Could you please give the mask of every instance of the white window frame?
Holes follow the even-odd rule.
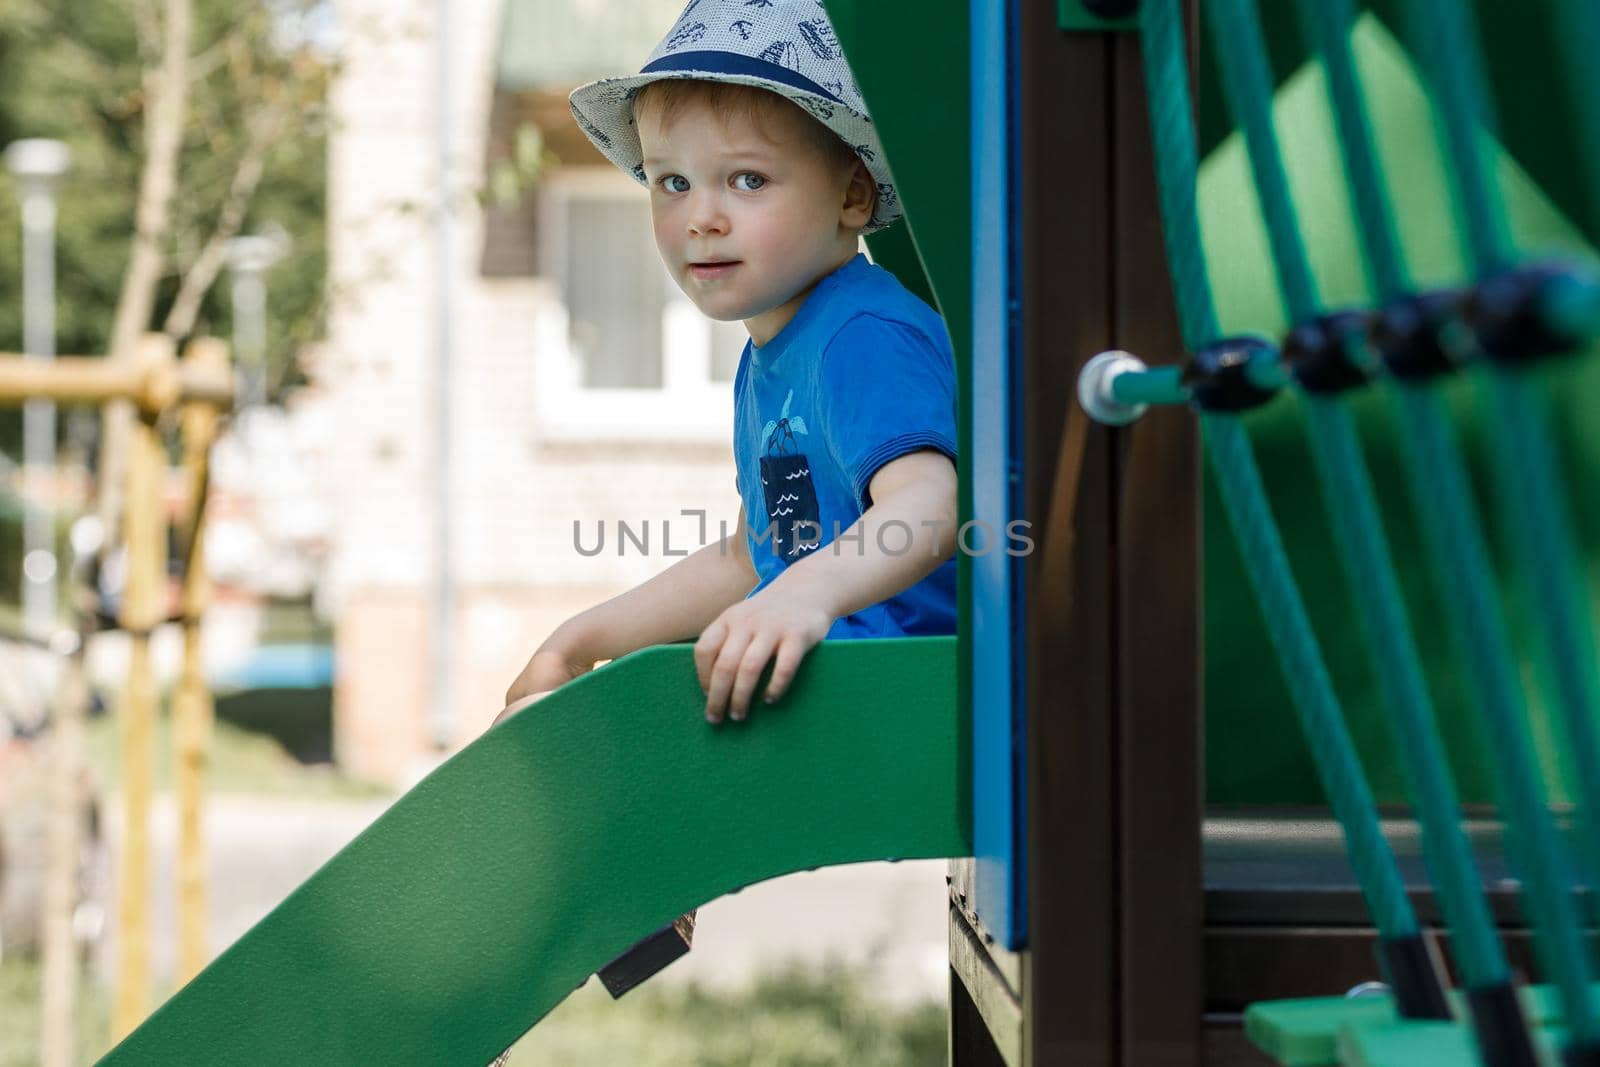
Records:
[[[658,439],[729,442],[732,434],[732,383],[712,380],[712,324],[681,292],[666,302],[662,314],[662,387],[633,389],[584,387],[581,357],[571,349],[566,309],[560,298],[567,246],[568,204],[575,200],[645,202],[649,193],[614,167],[570,166],[548,170],[539,178],[539,220],[540,262],[549,265],[552,298],[537,319],[535,345],[537,375],[535,404],[543,437],[559,440],[625,440]]]

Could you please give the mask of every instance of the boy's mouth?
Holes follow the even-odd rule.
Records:
[[[718,277],[728,273],[742,261],[702,261],[690,263],[690,272],[696,279],[706,279]]]

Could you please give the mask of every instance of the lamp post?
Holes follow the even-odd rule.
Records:
[[[279,230],[271,233],[235,237],[227,242],[227,260],[231,277],[231,295],[233,315],[233,341],[238,363],[238,409],[242,410],[265,401],[266,303],[265,273],[287,253],[289,241],[286,234]]]
[[[53,360],[55,341],[55,254],[56,184],[70,166],[70,150],[64,142],[45,139],[24,139],[9,144],[4,153],[6,167],[19,180],[23,237],[23,349],[29,358]],[[36,501],[26,509],[24,522],[23,599],[24,624],[29,632],[44,637],[56,622],[56,560],[52,507]],[[29,400],[24,407],[24,481],[31,485],[47,485],[55,464],[55,406],[50,400]]]

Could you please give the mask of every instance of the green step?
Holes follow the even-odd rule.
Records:
[[[417,785],[104,1058],[105,1065],[259,1065],[359,1063],[471,1067],[492,1060],[601,966],[681,913],[754,882],[818,866],[873,860],[959,856],[971,853],[967,732],[957,712],[955,638],[911,638],[825,642],[808,654],[787,697],[774,706],[758,705],[745,723],[706,724],[690,645],[659,646],[632,654],[584,676],[492,730]]]
[[[1480,1063],[1468,1027],[1464,1024],[1440,1022],[1390,1022],[1365,1026],[1350,1026],[1339,1034],[1339,1064],[1343,1067],[1478,1067]],[[1564,1034],[1558,1029],[1541,1029],[1535,1035],[1536,1045],[1544,1050],[1551,1063],[1559,1062],[1555,1057]]]
[[[1461,1024],[1399,1020],[1389,994],[1374,994],[1355,998],[1341,997],[1308,998],[1255,1003],[1245,1013],[1245,1033],[1255,1045],[1285,1067],[1328,1067],[1335,1064],[1438,1064],[1444,1067],[1457,1063],[1474,1064],[1467,1027]],[[1558,996],[1552,986],[1525,986],[1520,992],[1528,1021],[1541,1029],[1541,1037],[1559,1033],[1551,1028],[1562,1020]],[[1466,1059],[1396,1059],[1414,1047],[1426,1046],[1442,1055],[1456,1043],[1468,1051]],[[1450,994],[1459,1018],[1466,1019],[1465,999],[1460,990]],[[1593,988],[1600,995],[1600,983]]]

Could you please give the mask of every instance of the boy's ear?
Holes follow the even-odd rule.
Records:
[[[877,190],[876,183],[864,163],[857,159],[854,163],[850,178],[844,192],[841,217],[841,226],[855,230],[863,229],[871,220],[876,204]]]

